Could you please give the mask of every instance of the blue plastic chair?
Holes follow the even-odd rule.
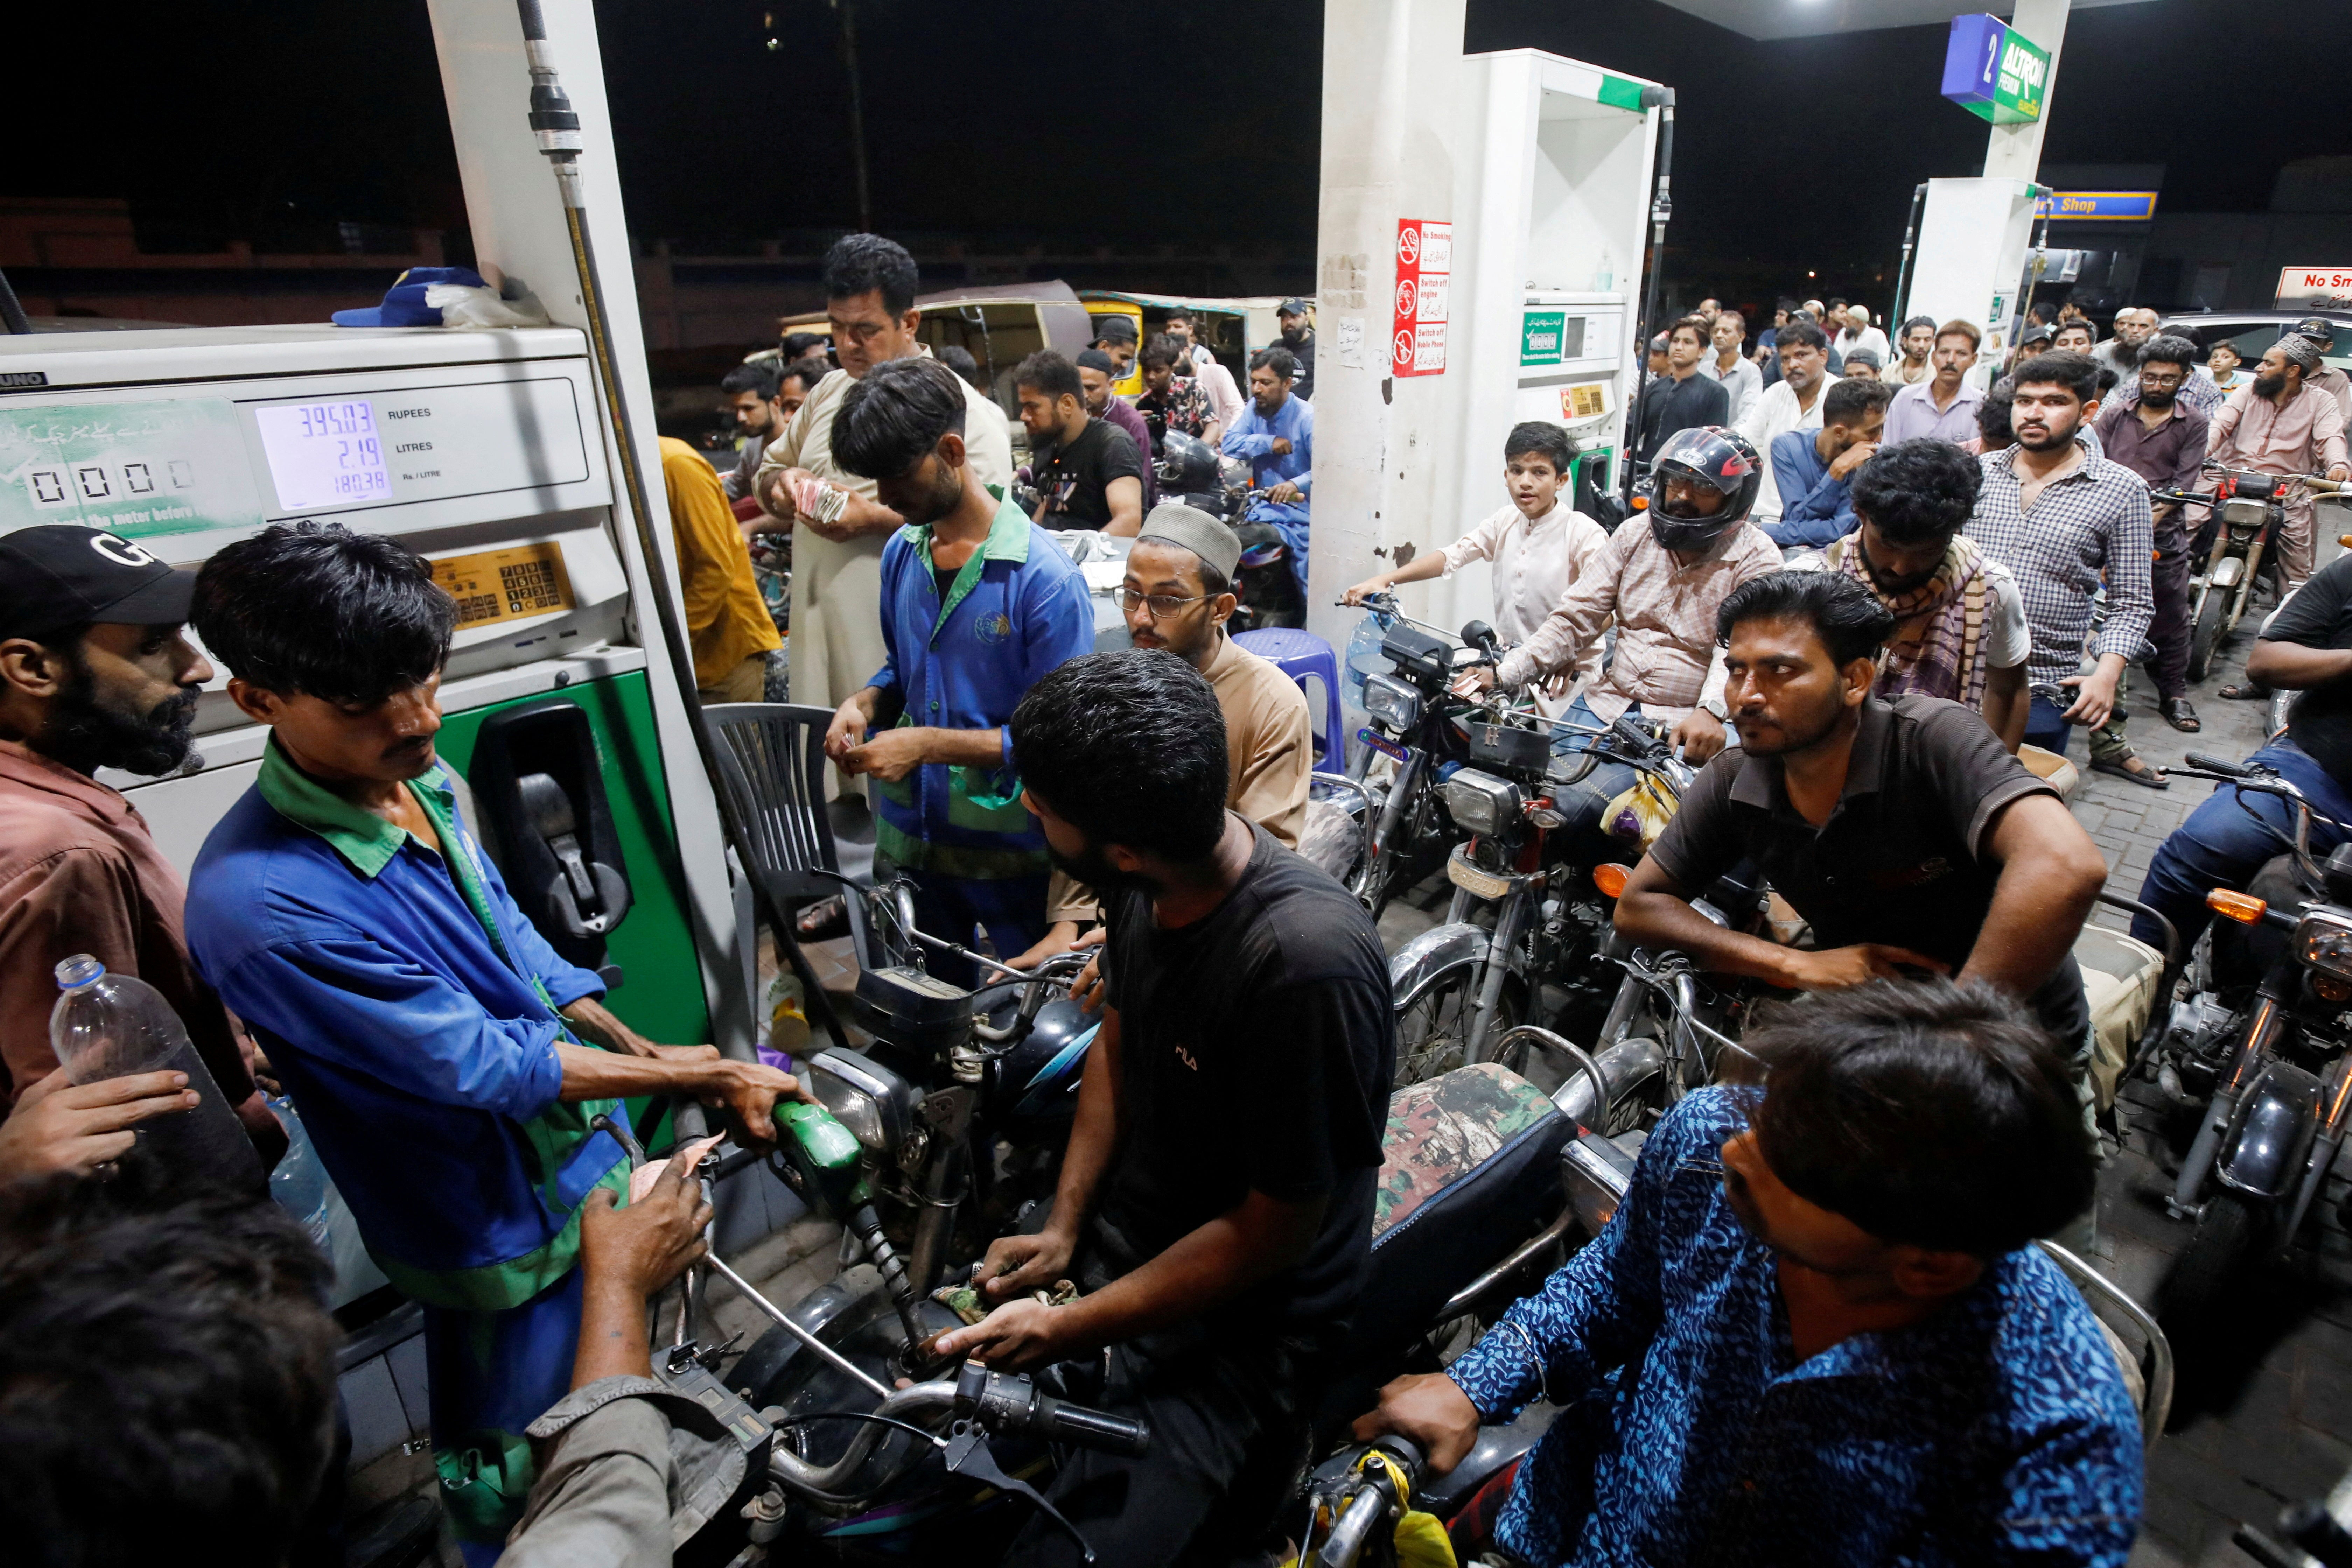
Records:
[[[1307,694],[1311,716],[1315,701],[1306,686],[1309,677],[1320,683],[1324,695],[1324,720],[1317,728],[1318,768],[1333,772],[1345,772],[1343,724],[1337,653],[1328,642],[1302,629],[1265,628],[1236,634],[1234,640],[1239,646],[1276,664]]]

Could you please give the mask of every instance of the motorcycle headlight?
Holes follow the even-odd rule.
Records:
[[[913,1087],[894,1071],[853,1051],[834,1048],[807,1061],[805,1080],[822,1105],[847,1128],[867,1152],[885,1161],[894,1161],[908,1145],[915,1127],[917,1097]]]
[[[2316,912],[2305,915],[2296,926],[2294,942],[2299,961],[2314,970],[2345,979],[2352,979],[2352,923],[2338,915]]]
[[[2266,519],[2268,509],[2267,503],[2262,500],[2233,499],[2225,503],[2222,509],[2223,520],[2228,527],[2237,529],[2247,529],[2260,528]]]
[[[1457,825],[1475,834],[1492,835],[1517,821],[1522,807],[1517,784],[1469,768],[1456,771],[1442,789],[1448,811]]]
[[[1364,680],[1364,707],[1370,716],[1397,731],[1409,731],[1417,725],[1422,713],[1422,695],[1411,685],[1387,674],[1369,674]]]

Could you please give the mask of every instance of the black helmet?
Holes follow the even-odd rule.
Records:
[[[1164,437],[1160,457],[1156,466],[1157,476],[1162,487],[1179,493],[1215,493],[1222,488],[1216,453],[1199,438],[1179,431],[1170,430]]]
[[[1668,438],[1654,458],[1648,481],[1650,528],[1657,544],[1671,549],[1696,550],[1706,549],[1747,518],[1761,485],[1761,464],[1755,448],[1737,432],[1718,425],[1687,428]],[[1667,499],[1667,481],[1677,477],[1715,491],[1725,499],[1712,513],[1676,509]]]

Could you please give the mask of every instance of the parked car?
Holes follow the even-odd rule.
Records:
[[[971,353],[985,390],[1009,416],[1015,464],[1028,461],[1027,437],[1018,417],[1018,399],[1011,373],[1027,355],[1047,348],[1074,358],[1096,336],[1086,308],[1066,283],[1052,282],[978,286],[918,296],[914,304],[921,315],[918,336],[935,350],[953,344]],[[822,310],[782,320],[780,331],[828,331],[827,319]]]
[[[2158,331],[2188,338],[2207,353],[2220,340],[2231,341],[2249,372],[2278,338],[2298,322],[2315,317],[2331,321],[2336,329],[2334,347],[2324,357],[2329,365],[2352,372],[2352,310],[2231,310],[2187,312],[2166,317],[2159,324]]]

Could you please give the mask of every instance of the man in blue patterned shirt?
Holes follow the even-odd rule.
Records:
[[[2025,1012],[1991,988],[1934,980],[1810,996],[1750,1031],[1748,1043],[1769,1066],[1766,1090],[1698,1090],[1659,1122],[1610,1226],[1448,1370],[1392,1382],[1355,1435],[1398,1431],[1422,1444],[1440,1472],[1465,1455],[1482,1421],[1507,1421],[1540,1393],[1564,1410],[1518,1470],[1496,1529],[1496,1543],[1538,1568],[1656,1564],[1907,1564],[1923,1568],[2125,1563],[2140,1518],[2141,1432],[2116,1357],[2081,1296],[2031,1239],[2057,1228],[2091,1200],[2094,1164],[2063,1061]]]

